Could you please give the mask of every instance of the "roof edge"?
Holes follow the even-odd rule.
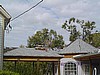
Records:
[[[0,5],[1,12],[3,15],[4,16],[8,19],[11,19],[12,18],[10,14],[1,6],[3,5]]]

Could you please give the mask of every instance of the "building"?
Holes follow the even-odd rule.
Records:
[[[56,51],[48,50],[37,50],[30,48],[32,49],[28,48],[21,48],[9,51],[4,54],[4,61],[13,61],[17,62],[22,61],[28,61],[37,62],[35,61],[40,62],[52,62],[56,63],[56,67],[54,64],[53,74],[51,75],[92,75],[92,71],[94,71],[96,73],[94,70],[95,69],[100,69],[100,66],[97,67],[95,64],[100,63],[98,60],[95,60],[98,62],[96,63],[93,63],[94,62],[96,61],[92,59],[92,63],[92,65],[90,60],[91,54],[98,54],[97,51],[98,53],[98,49],[85,42],[80,39],[78,39],[72,43],[67,47],[61,50]],[[98,56],[96,57],[97,56],[93,56],[95,57],[97,58]],[[83,59],[86,58],[85,60]],[[99,58],[100,56],[100,55],[99,55]],[[98,73],[97,75],[99,75]],[[89,57],[86,57],[87,56]]]
[[[71,44],[67,47],[60,51],[59,54],[64,56],[65,57],[60,59],[60,64],[61,62],[60,67],[61,75],[91,75],[90,68],[90,61],[80,61],[73,58],[75,56],[85,55],[91,53],[97,53],[98,51],[98,49],[85,42],[80,39],[75,40],[72,44]]]
[[[15,62],[15,64],[16,66],[16,63],[23,62],[32,62],[34,65],[34,62],[37,62],[37,72],[39,72],[39,65],[40,67],[39,62],[47,62],[52,63],[52,67],[53,65],[52,70],[52,75],[60,75],[60,59],[64,57],[63,56],[58,54],[51,51],[47,52],[49,51],[43,50],[37,50],[34,48],[19,48],[17,49],[13,49],[15,50],[8,51],[5,53],[4,54],[4,59],[5,63],[7,61]],[[47,68],[47,70],[46,74],[43,75],[50,75],[47,73],[49,73],[48,69],[50,68]],[[16,68],[16,67],[17,66],[13,67]],[[39,75],[38,73],[37,75]]]
[[[11,17],[5,9],[0,5],[0,69],[2,69],[3,63],[3,57],[4,43],[4,32],[6,28],[6,27],[10,21]]]
[[[88,62],[89,63],[85,64],[85,67],[89,67],[88,68],[88,70],[84,70],[86,71],[84,73],[88,73],[88,75],[100,75],[100,52],[98,53],[92,53],[84,55],[76,56],[74,56],[74,59],[78,61],[80,61],[80,63],[84,63]],[[88,66],[86,66],[86,65],[87,65]],[[85,74],[85,75],[86,75],[87,74]]]

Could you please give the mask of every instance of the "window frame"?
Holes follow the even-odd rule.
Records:
[[[64,66],[64,75],[66,75],[65,72],[66,72],[65,67],[66,69],[65,65],[67,64],[72,67],[71,69],[73,70],[69,70],[68,69],[69,72],[72,71],[77,73],[74,75],[78,75],[78,68],[77,63],[72,61],[69,61],[65,63]],[[74,70],[72,69],[74,68],[73,65],[75,65],[76,70]],[[72,65],[71,66],[71,64],[72,64]],[[67,68],[68,68],[68,67],[67,66]],[[69,69],[70,69],[70,68],[69,67]]]

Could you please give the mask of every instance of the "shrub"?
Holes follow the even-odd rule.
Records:
[[[19,74],[14,72],[8,71],[6,71],[0,70],[0,75],[19,75]]]

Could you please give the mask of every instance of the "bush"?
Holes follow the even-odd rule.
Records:
[[[6,71],[0,70],[0,75],[19,75],[19,74],[14,72],[8,71]]]

